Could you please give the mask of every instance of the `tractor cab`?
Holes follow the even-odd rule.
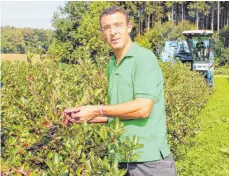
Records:
[[[187,30],[189,31],[184,31],[183,34],[186,38],[187,43],[192,58],[191,60],[191,64],[192,70],[194,70],[200,72],[206,78],[209,85],[213,87],[213,77],[212,73],[214,69],[214,55],[212,51],[212,35],[213,35],[212,31],[208,30]]]

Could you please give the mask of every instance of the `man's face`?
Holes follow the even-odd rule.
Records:
[[[129,37],[129,33],[131,32],[132,27],[129,23],[128,25],[126,19],[125,15],[119,12],[116,12],[116,13],[109,15],[104,15],[101,19],[101,26],[104,38],[107,43],[111,46],[113,50],[118,50],[122,48],[126,45],[127,42]]]

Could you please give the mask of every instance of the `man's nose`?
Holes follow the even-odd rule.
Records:
[[[113,35],[117,33],[117,28],[115,26],[111,26],[111,35]]]

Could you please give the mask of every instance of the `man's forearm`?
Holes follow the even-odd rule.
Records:
[[[96,117],[88,121],[88,123],[107,123],[108,121],[108,117]]]
[[[103,108],[103,112],[104,116],[113,117],[119,117],[119,118],[124,120],[133,119],[144,118],[148,117],[151,111],[153,105],[153,101],[148,99],[143,99],[139,98],[132,101],[127,102],[119,104],[113,105],[104,105]]]

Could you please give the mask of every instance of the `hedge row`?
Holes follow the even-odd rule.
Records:
[[[105,74],[105,64],[98,64],[98,66],[88,61],[82,61],[77,65],[69,65],[51,62],[39,63],[32,65],[28,65],[23,62],[3,62],[1,78],[2,92],[1,114],[2,118],[1,138],[1,149],[2,173],[7,175],[7,173],[23,175],[123,175],[125,171],[117,169],[117,159],[124,157],[127,159],[133,159],[137,157],[135,149],[141,147],[137,138],[117,140],[124,131],[123,125],[117,121],[111,126],[89,124],[64,126],[62,123],[64,108],[79,105],[107,103],[107,80]],[[168,137],[171,148],[177,160],[182,158],[182,151],[178,146],[183,145],[189,145],[189,138],[195,134],[198,130],[198,126],[195,117],[208,100],[210,92],[202,77],[195,73],[189,71],[184,65],[180,64],[173,65],[169,64],[161,63],[162,68],[165,76],[165,89],[168,133]]]
[[[166,110],[167,118],[168,134],[169,142],[171,146],[171,149],[175,156],[175,160],[181,160],[186,150],[186,148],[182,146],[192,145],[189,139],[199,132],[199,123],[196,119],[196,117],[203,108],[207,102],[213,90],[208,87],[204,78],[197,72],[190,71],[190,67],[182,64],[183,63],[177,63],[176,65],[169,63],[160,63],[163,70],[165,79],[165,90]]]
[[[214,72],[214,75],[229,75],[229,66],[226,66],[222,67],[217,67]]]

